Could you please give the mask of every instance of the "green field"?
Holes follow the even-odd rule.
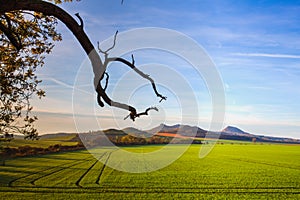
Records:
[[[192,145],[184,155],[175,162],[160,170],[148,173],[127,173],[118,171],[104,165],[113,155],[119,152],[106,149],[94,149],[102,162],[100,162],[86,151],[59,153],[33,157],[17,158],[6,161],[7,166],[0,166],[0,185],[1,199],[123,199],[172,199],[176,198],[191,199],[300,199],[300,146],[295,145],[245,144],[221,144],[216,146],[210,154],[203,159],[198,159],[200,145]],[[158,150],[162,146],[141,146],[137,147],[123,147],[129,151],[142,152]],[[183,145],[174,145],[174,148],[183,148]],[[120,163],[124,158],[120,158]]]
[[[58,144],[63,145],[75,145],[78,143],[76,142],[69,141],[75,136],[73,135],[69,135],[71,136],[60,137],[56,137],[52,139],[41,139],[37,141],[35,140],[31,140],[19,139],[14,139],[10,142],[6,142],[5,144],[0,144],[1,145],[4,147],[8,146],[8,147],[12,148],[16,148],[20,147],[25,146],[37,147],[46,148],[52,145]]]

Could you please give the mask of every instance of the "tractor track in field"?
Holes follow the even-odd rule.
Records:
[[[109,152],[105,152],[109,154],[108,155],[102,168],[97,178],[95,183],[98,185],[100,185],[101,179],[102,176],[107,164],[109,159],[111,155],[114,151],[118,151],[116,150]]]
[[[78,161],[75,163],[71,163],[73,164],[69,163],[72,164],[68,166],[64,165],[64,167],[57,166],[53,168],[55,168],[59,167],[60,169],[54,171],[44,175],[32,180],[30,183],[33,185],[35,185],[35,182],[43,178],[51,175],[66,169],[67,168],[75,166],[81,164],[81,163],[93,160],[94,159],[86,159],[84,160]]]
[[[99,161],[99,159],[103,158],[107,153],[106,151],[105,153],[104,153],[98,158],[96,160],[88,169],[84,172],[76,182],[75,184],[76,186],[81,188],[82,187],[84,186],[80,185],[80,183],[82,180],[88,173]]]
[[[50,174],[52,174],[58,171],[60,171],[64,169],[65,169],[66,165],[67,164],[65,163],[57,166],[55,166],[51,167],[45,170],[42,170],[32,173],[26,175],[15,179],[9,182],[8,183],[8,187],[14,187],[13,184],[14,183],[17,181],[33,175],[39,174],[46,171],[52,170],[58,167],[60,168],[60,169],[50,173],[41,177],[39,177],[30,182],[33,185],[35,185],[34,182],[40,179],[41,178],[42,178],[49,175]],[[90,159],[84,159],[86,160],[75,161],[70,163],[66,163],[68,164],[74,164],[72,165],[70,166],[74,166],[82,162],[84,162]]]
[[[274,164],[273,164],[261,161],[255,161],[243,159],[239,159],[231,158],[231,160],[243,162],[255,164],[267,165],[268,166],[277,167],[291,169],[296,170],[300,170],[299,166],[298,168],[289,166],[288,165]]]
[[[93,158],[91,159],[77,160],[73,162],[67,163],[66,163],[48,168],[46,170],[42,170],[32,173],[31,173],[15,179],[11,181],[6,185],[9,187],[11,187],[16,188],[20,186],[14,186],[13,184],[18,181],[23,179],[34,175],[43,174],[43,175],[36,178],[30,181],[30,183],[32,186],[36,186],[36,181],[64,170],[67,168],[68,168],[81,164],[85,162],[94,160],[96,158]],[[113,151],[109,152],[104,152],[80,177],[76,182],[75,184],[77,187],[81,188],[84,186],[80,185],[80,183],[82,180],[88,173],[99,161],[99,160],[107,155],[107,157],[101,169],[96,181],[96,184],[100,185],[100,180],[106,166],[110,157],[113,152]],[[47,173],[47,171],[51,171],[49,172]],[[46,174],[43,173],[45,173],[46,171]]]
[[[26,186],[25,187],[21,186],[17,186],[17,187],[10,191],[16,193],[56,193],[60,194],[63,192],[68,192],[77,194],[90,193],[116,193],[120,194],[123,193],[146,193],[150,194],[157,193],[162,193],[166,194],[170,193],[175,194],[175,193],[180,194],[236,194],[272,194],[281,193],[299,195],[300,193],[299,188],[249,188],[245,187],[237,188],[239,187],[229,188],[155,188],[157,187],[147,189],[138,187],[115,187],[111,188],[95,187],[88,187],[83,190],[77,187],[41,187],[37,188]],[[295,189],[297,191],[291,191]]]

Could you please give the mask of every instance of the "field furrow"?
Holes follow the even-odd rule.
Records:
[[[126,158],[122,157],[118,158],[118,154],[115,149],[93,149],[89,151],[81,151],[61,153],[35,157],[19,158],[7,160],[7,166],[0,166],[0,185],[1,199],[23,199],[27,198],[38,199],[131,199],[158,199],[162,198],[173,199],[179,198],[184,199],[300,199],[300,175],[299,171],[300,161],[300,146],[276,145],[217,145],[209,155],[203,159],[199,159],[199,145],[192,145],[184,155],[170,165],[159,170],[147,173],[128,173],[119,171],[108,166],[115,155],[113,163],[121,166]],[[144,147],[122,147],[126,150],[137,152],[151,150],[160,149],[162,146],[146,146]],[[135,167],[144,167],[145,163],[134,163]],[[181,146],[174,146],[175,149]]]

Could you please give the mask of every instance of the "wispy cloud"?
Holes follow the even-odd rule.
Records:
[[[52,77],[45,77],[41,76],[43,81],[48,81],[54,83],[55,88],[56,87],[59,87],[61,91],[61,88],[67,89],[71,89],[74,90],[79,91],[85,94],[94,95],[94,93],[89,92],[85,90],[81,89],[80,88],[88,86],[91,86],[89,85],[77,85],[75,86],[64,82]],[[50,84],[44,84],[44,85],[48,91],[49,85]]]
[[[288,54],[278,54],[262,53],[233,53],[232,55],[238,56],[251,57],[262,57],[275,58],[279,58],[296,59],[300,59],[300,55]]]
[[[58,85],[59,86],[60,86],[72,89],[74,88],[73,85],[70,85],[66,83],[61,81],[54,78],[49,77],[45,77],[41,79],[45,80],[50,81]]]

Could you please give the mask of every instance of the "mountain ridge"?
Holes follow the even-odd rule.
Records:
[[[222,130],[218,132],[214,132],[205,130],[196,126],[184,125],[177,124],[173,125],[160,124],[160,125],[149,130],[144,131],[151,134],[164,135],[168,135],[172,134],[175,136],[193,137],[200,138],[205,138],[207,134],[207,133],[214,134],[214,135],[219,134],[219,139],[231,140],[248,141],[264,142],[285,143],[300,144],[300,139],[299,139],[284,137],[267,136],[263,135],[249,133],[237,127],[233,126],[228,126],[226,127]]]
[[[100,133],[104,134],[108,136],[113,134],[114,135],[129,135],[141,137],[145,138],[150,137],[154,135],[161,136],[167,135],[175,137],[186,137],[205,138],[208,133],[216,135],[217,134],[219,135],[219,139],[230,140],[249,141],[262,142],[285,143],[296,144],[300,144],[300,139],[289,138],[285,137],[279,137],[260,135],[249,133],[244,131],[237,127],[233,126],[228,126],[222,130],[218,132],[214,132],[206,130],[196,126],[184,125],[177,124],[173,125],[160,124],[160,125],[151,129],[147,130],[141,130],[131,127],[125,128],[121,130],[114,129],[110,129],[99,131],[94,132],[94,134]],[[54,137],[55,134],[49,134],[49,136],[45,135],[41,135],[41,138]],[[68,133],[57,133],[57,136],[68,135]],[[78,133],[81,134],[89,134],[87,133]],[[75,133],[69,133],[70,135]]]

